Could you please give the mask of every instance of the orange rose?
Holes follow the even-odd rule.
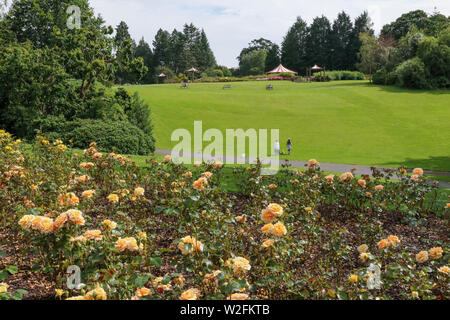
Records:
[[[273,227],[271,231],[272,234],[278,237],[281,237],[287,234],[287,230],[285,226],[281,222],[277,222]]]
[[[262,211],[261,218],[266,224],[271,223],[275,220],[277,216],[270,210],[269,209],[265,209],[263,210]]]
[[[266,224],[263,228],[262,226],[261,230],[264,234],[268,234],[271,233],[272,230],[274,226],[273,224],[269,223],[270,224]]]
[[[429,257],[434,260],[436,260],[440,259],[443,255],[443,249],[440,247],[434,247],[436,248],[431,248],[429,251]]]
[[[366,181],[361,179],[359,180],[358,181],[358,185],[363,188],[366,188]]]

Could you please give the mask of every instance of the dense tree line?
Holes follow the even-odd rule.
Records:
[[[450,19],[438,13],[428,14],[420,10],[404,14],[392,23],[383,27],[381,34],[377,39],[374,35],[364,33],[359,36],[363,44],[359,54],[361,61],[359,68],[367,74],[373,74],[373,80],[376,84],[397,85],[410,88],[422,89],[445,88],[450,88]]]
[[[95,16],[87,0],[15,0],[0,20],[0,126],[21,138],[31,138],[40,130],[45,134],[58,138],[75,138],[75,128],[85,127],[84,132],[89,132],[88,128],[94,122],[98,123],[98,132],[105,134],[113,134],[116,138],[114,145],[104,146],[119,151],[125,150],[123,141],[135,140],[136,153],[146,154],[154,150],[149,108],[137,95],[131,96],[124,90],[114,90],[108,89],[118,76],[130,75],[139,80],[147,71],[143,57],[135,57],[133,44],[127,33],[125,28],[114,37],[112,27],[106,26],[101,16]],[[80,28],[69,28],[67,23],[73,13],[66,10],[74,4],[80,8]],[[87,147],[84,145],[75,145],[79,147]],[[77,143],[80,139],[72,139]]]
[[[135,58],[141,57],[148,70],[144,76],[138,80],[131,74],[127,73],[117,74],[117,82],[122,83],[134,83],[138,81],[141,83],[153,83],[157,81],[157,77],[160,73],[164,73],[170,78],[176,75],[185,74],[188,69],[194,67],[204,72],[210,73],[214,70],[218,69],[214,55],[210,47],[209,41],[204,30],[201,30],[192,24],[184,24],[183,31],[173,30],[171,34],[165,30],[159,29],[152,43],[153,48],[142,38],[136,46],[128,31],[128,27],[125,22],[121,22],[116,29],[116,34],[115,38],[117,43],[121,43],[124,39],[128,39],[134,43],[132,46]]]
[[[356,70],[357,55],[361,46],[359,34],[363,32],[373,33],[372,24],[367,12],[363,13],[353,22],[345,12],[341,12],[332,24],[325,16],[316,17],[310,26],[299,16],[287,33],[282,43],[281,48],[277,45],[266,39],[253,40],[248,47],[243,49],[238,59],[240,63],[239,71],[240,75],[262,74],[277,66],[280,62],[301,74],[306,74],[306,69],[316,64],[323,66],[330,70]]]

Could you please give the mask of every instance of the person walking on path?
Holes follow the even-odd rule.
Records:
[[[293,146],[291,140],[292,139],[288,139],[287,144],[287,148],[288,154],[289,156],[291,152],[293,148]]]
[[[280,145],[278,140],[275,141],[274,149],[275,155],[279,155],[280,153]]]

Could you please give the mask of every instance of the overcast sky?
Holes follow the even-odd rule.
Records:
[[[109,25],[116,26],[122,20],[128,24],[132,36],[137,42],[142,36],[151,45],[157,30],[162,28],[170,32],[175,28],[182,30],[184,23],[194,23],[197,27],[205,29],[213,51],[216,57],[218,64],[233,67],[237,66],[236,58],[242,49],[253,39],[263,37],[280,44],[289,28],[299,15],[310,24],[315,16],[325,15],[332,22],[340,11],[344,10],[354,19],[365,10],[369,12],[377,32],[387,23],[393,21],[402,14],[412,10],[421,9],[429,13],[433,12],[435,8],[443,14],[450,15],[450,0],[444,0],[311,0],[172,0],[90,0],[96,13],[100,13]]]

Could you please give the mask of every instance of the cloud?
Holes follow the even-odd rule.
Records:
[[[420,9],[430,13],[434,11],[435,6],[442,14],[449,15],[450,11],[450,2],[446,0],[348,0],[344,1],[328,0],[321,1],[287,0],[176,0],[91,0],[91,4],[96,13],[100,13],[109,25],[117,26],[122,20],[126,22],[130,28],[130,32],[134,39],[139,40],[142,36],[151,44],[157,31],[161,28],[171,31],[175,28],[181,30],[185,23],[194,23],[197,27],[205,29],[212,48],[219,64],[231,67],[238,65],[236,59],[242,49],[253,39],[263,37],[280,44],[289,28],[299,15],[310,24],[315,16],[326,15],[332,22],[340,11],[344,10],[354,19],[365,10],[369,11],[375,24],[375,28],[378,32],[384,24],[392,22],[403,13],[413,10]]]

